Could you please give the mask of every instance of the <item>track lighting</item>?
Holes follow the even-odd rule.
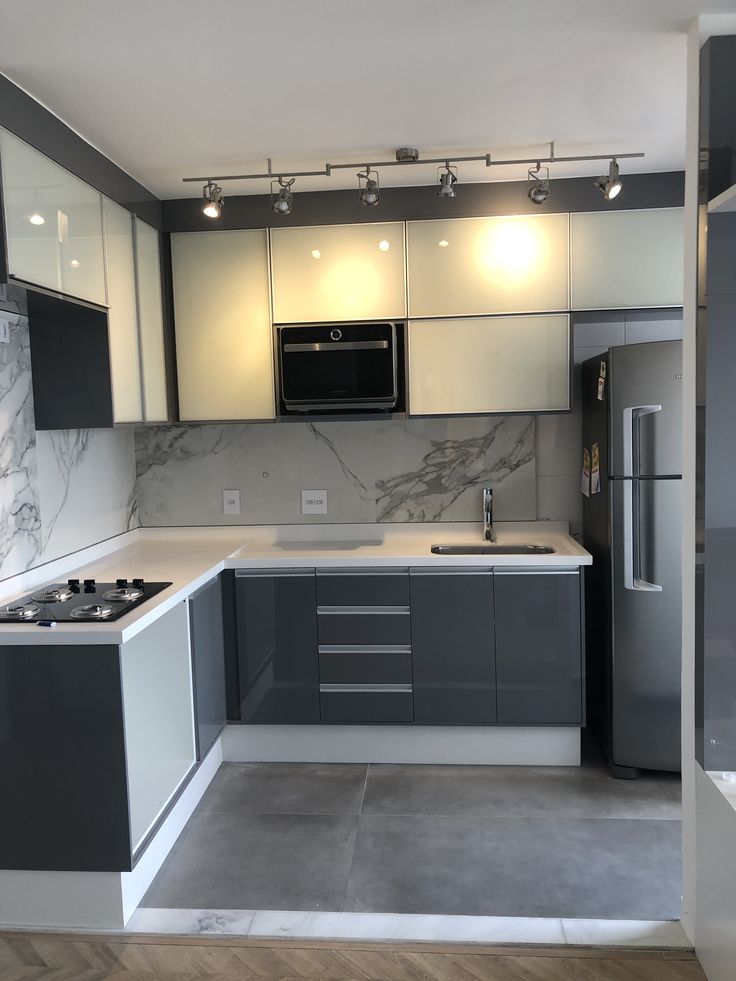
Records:
[[[532,182],[528,192],[528,196],[531,201],[538,205],[544,204],[547,200],[550,194],[549,173],[549,167],[542,168],[540,162],[537,162],[536,167],[529,168],[528,173],[528,180]]]
[[[291,213],[293,202],[293,196],[291,188],[296,178],[285,180],[281,176],[275,181],[271,182],[272,211],[278,215],[284,216]],[[274,192],[275,185],[279,187],[278,193]]]
[[[212,181],[208,181],[203,188],[203,198],[204,202],[202,210],[205,215],[210,218],[220,218],[224,202],[223,200],[221,187]]]
[[[365,171],[357,174],[359,186],[359,195],[361,203],[366,206],[371,207],[377,205],[380,200],[380,195],[379,176],[377,171],[372,170],[367,165]]]
[[[608,175],[603,175],[596,178],[594,184],[601,192],[604,196],[606,200],[612,200],[622,191],[622,182],[619,175],[619,167],[616,158],[612,158],[610,162]]]
[[[439,188],[437,192],[437,196],[443,198],[453,198],[457,195],[454,186],[458,179],[457,174],[457,169],[450,166],[448,161],[443,168],[438,168],[438,180]]]

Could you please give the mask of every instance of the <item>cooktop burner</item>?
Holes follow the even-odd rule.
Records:
[[[130,580],[121,577],[114,582],[97,582],[91,578],[81,580],[74,578],[65,583],[53,583],[0,608],[0,623],[36,623],[51,625],[60,622],[84,623],[116,620],[170,586],[170,582],[147,582],[141,578]]]

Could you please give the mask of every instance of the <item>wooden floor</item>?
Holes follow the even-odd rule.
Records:
[[[213,981],[442,981],[649,981],[702,981],[705,977],[693,953],[685,951],[606,950],[599,948],[449,946],[425,944],[237,940],[231,937],[203,938],[41,934],[0,932],[0,981],[24,981],[28,979],[67,981],[187,981],[196,977]]]

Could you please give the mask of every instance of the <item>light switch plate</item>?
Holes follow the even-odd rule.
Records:
[[[238,515],[241,513],[240,500],[240,491],[237,489],[226,489],[222,491],[223,497],[223,515]]]
[[[0,343],[9,343],[10,337],[10,325],[8,320],[0,317]]]
[[[301,511],[303,515],[310,514],[322,514],[326,515],[328,510],[327,501],[327,489],[312,490],[308,489],[301,491]]]

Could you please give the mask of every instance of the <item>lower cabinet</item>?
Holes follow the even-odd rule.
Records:
[[[556,571],[498,570],[494,573],[497,705],[499,724],[541,725],[582,725],[584,721],[581,580],[580,572],[565,570]]]
[[[240,694],[240,717],[243,722],[262,723],[311,723],[320,722],[315,571],[301,570],[236,571],[235,581],[236,623],[236,646]]]
[[[410,578],[414,697],[414,719],[416,723],[482,725],[496,723],[496,687],[494,647],[494,581],[492,571],[467,569],[449,572],[438,572],[413,569]]]
[[[194,681],[194,697],[196,728],[197,760],[203,759],[224,728],[227,716],[225,686],[225,647],[221,580],[217,577],[189,596],[190,633]]]

